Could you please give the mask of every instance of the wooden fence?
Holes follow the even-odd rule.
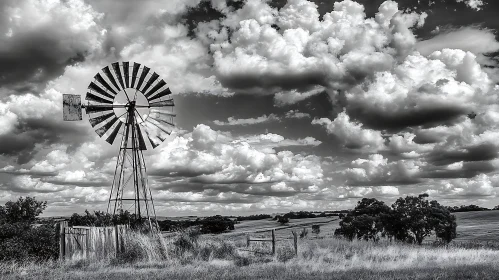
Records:
[[[59,243],[60,253],[59,255],[61,260],[92,259],[102,259],[107,257],[116,256],[118,253],[123,251],[124,245],[124,235],[128,231],[128,226],[120,225],[109,227],[93,227],[77,226],[69,227],[67,221],[64,221],[59,223]]]
[[[271,230],[271,239],[254,238],[252,239],[249,234],[246,235],[247,247],[251,246],[250,245],[250,242],[272,242],[272,255],[275,255],[276,251],[276,242],[278,241],[275,236],[275,228]],[[294,231],[292,231],[294,248],[296,256],[298,253],[298,234]],[[258,231],[261,232],[265,232],[263,231]]]

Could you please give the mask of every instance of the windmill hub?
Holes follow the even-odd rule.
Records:
[[[97,134],[111,144],[115,143],[116,138],[121,135],[120,148],[117,159],[115,172],[108,203],[108,213],[116,214],[122,211],[132,211],[133,207],[137,219],[147,218],[150,222],[150,216],[156,217],[151,191],[148,184],[144,157],[141,151],[155,148],[162,143],[173,130],[175,114],[173,112],[174,103],[171,97],[171,92],[164,80],[160,79],[157,73],[151,73],[150,68],[136,63],[122,62],[117,62],[103,68],[94,76],[94,80],[89,84],[85,99],[89,103],[81,105],[81,95],[63,94],[63,118],[67,121],[82,120],[82,107],[89,116],[90,124],[94,127]]]

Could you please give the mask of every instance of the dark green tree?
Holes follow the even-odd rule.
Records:
[[[436,236],[447,242],[449,242],[456,237],[456,229],[457,225],[455,217],[451,213],[448,208],[441,205],[436,201],[427,201],[428,194],[422,194],[418,196],[407,196],[404,198],[399,198],[392,206],[397,219],[392,220],[397,222],[397,228],[401,233],[395,238],[401,240],[411,242],[415,242],[420,245],[426,237],[435,232]]]
[[[368,240],[378,241],[384,230],[382,220],[382,216],[390,212],[390,207],[385,204],[385,203],[374,198],[364,198],[358,202],[357,206],[345,216],[341,220],[339,224],[341,226],[335,231],[335,235],[340,235],[345,237],[350,240],[353,240],[354,238]]]
[[[33,225],[37,218],[43,211],[46,208],[47,202],[38,201],[33,197],[21,197],[15,202],[9,201],[4,206],[0,206],[0,261],[16,261],[21,262],[27,260],[44,260],[57,258],[59,250],[57,241],[55,238],[56,231],[53,223],[47,222],[43,224]]]
[[[429,203],[426,199],[429,196],[426,194],[422,194],[416,197],[414,196],[407,196],[404,198],[399,198],[392,206],[393,210],[399,215],[400,221],[405,227],[408,233],[406,241],[422,244],[423,239],[430,235],[433,229],[433,225],[430,218],[431,214]]]
[[[286,216],[278,216],[278,220],[277,218],[278,223],[280,223],[282,225],[289,223],[289,218]]]
[[[38,201],[33,197],[27,197],[25,198],[21,197],[15,202],[9,201],[4,206],[0,206],[0,224],[5,223],[16,223],[20,222],[27,223],[33,223],[36,219],[45,209],[47,205],[47,201]]]
[[[440,205],[437,201],[431,201],[430,204],[431,211],[431,215],[430,219],[434,230],[437,237],[443,241],[448,243],[452,241],[452,240],[458,236],[456,231],[457,227],[456,216],[452,215],[448,208]]]

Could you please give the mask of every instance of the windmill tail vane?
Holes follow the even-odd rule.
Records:
[[[75,121],[82,120],[82,113],[83,109],[88,114],[90,123],[98,135],[111,145],[121,136],[120,147],[116,162],[113,180],[107,208],[108,213],[116,214],[122,211],[133,211],[137,219],[147,219],[152,230],[151,217],[156,221],[156,215],[151,190],[148,184],[146,168],[143,151],[156,148],[170,135],[174,128],[174,119],[177,115],[173,112],[174,102],[166,82],[148,67],[138,63],[116,62],[101,69],[90,83],[85,96],[86,104],[82,104],[81,95],[63,94],[63,120],[68,121]]]

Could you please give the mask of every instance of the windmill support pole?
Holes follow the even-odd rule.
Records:
[[[123,134],[122,141],[120,147],[120,154],[118,157],[117,165],[115,173],[115,178],[116,176],[116,172],[119,168],[119,174],[118,178],[117,183],[118,184],[116,188],[112,188],[117,190],[116,191],[115,203],[114,207],[113,214],[116,214],[117,208],[122,211],[122,206],[119,202],[119,198],[120,192],[123,192],[123,186],[124,188],[123,179],[123,173],[124,165],[126,158],[126,153],[128,146],[129,126],[125,124],[125,133]],[[128,121],[129,117],[127,114],[127,119]]]
[[[128,108],[128,117],[129,117],[127,125],[128,129],[131,127],[132,132],[131,136],[132,155],[132,159],[133,179],[135,194],[136,216],[137,220],[141,219],[140,195],[139,180],[138,170],[137,155],[137,147],[136,143],[138,138],[136,134],[135,123],[135,104],[133,100]]]

